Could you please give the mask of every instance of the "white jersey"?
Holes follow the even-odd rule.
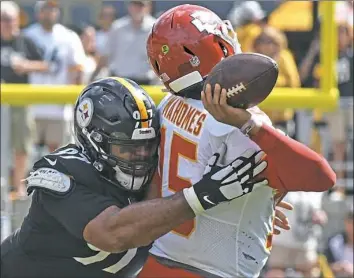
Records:
[[[271,244],[274,209],[273,190],[269,187],[264,187],[256,190],[249,194],[211,209],[156,240],[150,252],[155,255],[186,264],[222,277],[257,277],[268,259]],[[168,96],[161,103],[159,107],[161,126],[161,143],[159,169],[162,185],[162,195],[165,197],[190,186],[201,179],[209,158],[215,153],[224,141],[227,145],[227,151],[225,163],[229,163],[239,156],[248,148],[259,149],[257,145],[236,128],[218,122],[205,110],[201,101],[173,96]]]
[[[51,68],[49,72],[37,72],[29,74],[30,84],[37,84],[64,85],[72,83],[72,76],[70,76],[70,68],[78,66],[82,67],[84,65],[86,56],[80,39],[76,33],[60,24],[54,25],[51,32],[45,31],[40,24],[36,23],[27,28],[25,31],[26,36],[32,39],[43,51],[44,60],[50,62]],[[35,116],[39,118],[54,118],[61,119],[65,116],[64,113],[63,106],[52,105],[50,106],[36,106],[32,109]]]

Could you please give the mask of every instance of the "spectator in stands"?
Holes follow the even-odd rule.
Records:
[[[287,45],[287,40],[284,34],[276,29],[268,26],[263,28],[261,32],[255,39],[252,50],[255,52],[263,54],[268,56],[274,59],[278,63],[279,69],[279,75],[276,86],[279,87],[300,87],[300,80],[299,75],[296,64],[292,55]]]
[[[45,59],[52,64],[49,72],[37,74],[33,74],[30,76],[32,83],[39,84],[61,85],[70,84],[80,84],[82,79],[82,71],[85,60],[85,53],[80,39],[76,33],[60,24],[58,22],[59,15],[60,11],[56,1],[38,1],[35,6],[35,10],[38,22],[33,24],[26,29],[26,35],[34,40],[38,46],[43,49]],[[69,139],[69,122],[72,116],[72,111],[71,106],[49,105],[47,106],[35,106],[33,109],[36,123],[37,135],[37,143],[46,145],[51,153]]]
[[[233,6],[233,7],[229,13],[227,18],[235,28],[246,25],[250,23],[258,23],[264,20],[266,16],[266,15],[261,6],[257,1],[246,1],[244,2],[236,1]]]
[[[236,32],[243,51],[246,52],[250,51],[255,38],[261,33],[262,27],[266,25],[266,15],[257,1],[247,1],[240,3],[238,0],[228,15],[228,18],[235,29]]]
[[[319,34],[316,34],[314,37],[306,54],[302,60],[299,67],[299,72],[301,81],[303,85],[303,87],[309,87],[318,88],[319,86],[320,74],[319,76],[320,71],[319,67],[320,67],[319,61],[320,47],[320,43]]]
[[[294,207],[293,211],[289,216],[289,224],[292,229],[273,238],[273,245],[270,257],[268,261],[268,265],[269,271],[293,269],[295,271],[303,274],[304,277],[316,277],[315,275],[317,271],[317,251],[321,229],[321,225],[325,224],[327,220],[326,215],[322,209],[321,199],[323,194],[319,193],[289,192],[285,197],[284,200],[291,203]]]
[[[49,67],[47,63],[42,60],[41,52],[32,41],[21,33],[19,26],[19,7],[14,1],[1,1],[1,83],[28,83],[28,73],[35,72],[47,71]],[[14,151],[14,163],[12,183],[14,188],[16,197],[22,197],[26,195],[25,185],[20,181],[25,177],[27,169],[26,164],[31,145],[32,118],[28,111],[27,107],[12,107],[10,116],[11,124],[11,140]]]
[[[337,277],[353,277],[353,222],[353,216],[354,218],[353,209],[353,205],[351,202],[347,215],[345,222],[345,226],[342,232],[335,235],[329,239],[325,254],[330,265],[332,270]]]
[[[346,23],[353,28],[353,18],[354,20],[353,13],[353,0],[348,0],[344,1],[338,1],[336,4],[336,21]]]
[[[92,74],[95,70],[97,66],[96,45],[97,45],[96,38],[96,31],[94,27],[90,25],[86,24],[82,24],[79,26],[73,26],[72,28],[79,36],[81,40],[85,53],[85,62],[84,60],[82,79],[81,83],[84,84],[88,84]]]
[[[105,54],[105,49],[107,46],[109,30],[110,30],[112,24],[116,18],[117,11],[116,11],[115,7],[111,5],[103,4],[103,5],[100,11],[97,22],[98,27],[96,33],[96,42],[97,52],[100,56],[101,55]]]
[[[348,134],[352,133],[353,127],[353,51],[353,30],[347,23],[339,24],[338,31],[338,46],[339,54],[338,52],[337,70],[338,86],[340,93],[340,107],[337,111],[327,114],[328,125],[332,136],[333,144],[333,157],[334,161],[344,164],[346,157],[347,148],[349,141]],[[345,169],[337,169],[337,179],[345,179]]]
[[[297,65],[300,61],[305,54],[314,35],[314,33],[317,29],[317,13],[318,7],[325,1],[280,1],[279,6],[268,15],[268,24],[273,27],[285,33],[288,40],[289,47],[294,55]]]
[[[287,46],[287,40],[284,34],[273,27],[267,26],[262,29],[260,34],[255,39],[251,50],[253,51],[270,57],[277,61],[279,68],[279,74],[276,86],[279,87],[289,87],[293,88],[300,87],[300,80],[296,64],[292,54]],[[270,110],[266,112],[277,127],[283,130],[292,136],[294,133],[294,128],[293,119],[294,113],[292,109],[286,109],[284,110]]]
[[[111,75],[120,76],[131,79],[142,85],[150,84],[156,80],[153,72],[148,63],[146,49],[146,41],[149,33],[156,19],[149,14],[151,8],[151,1],[130,1],[128,4],[128,15],[114,22],[110,31],[107,44],[107,50],[105,57],[101,57],[99,64],[91,79],[95,79],[97,74],[106,64],[110,67]]]
[[[333,142],[333,160],[342,166],[336,169],[337,176],[337,180],[340,184],[345,177],[345,171],[343,164],[345,162],[349,131],[353,129],[353,31],[352,27],[345,22],[338,23],[338,49],[337,74],[338,88],[340,92],[340,96],[339,109],[332,113],[327,113],[327,119],[328,125]],[[320,44],[319,39],[317,36],[311,44],[307,54],[304,58],[300,66],[300,76],[305,87],[318,87],[321,73],[320,62]]]

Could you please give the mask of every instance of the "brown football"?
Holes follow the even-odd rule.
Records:
[[[278,65],[274,60],[267,56],[254,53],[243,53],[227,57],[218,63],[212,70],[208,76],[204,84],[204,92],[206,84],[211,84],[212,90],[217,82],[223,88],[227,89],[227,96],[228,104],[234,107],[243,108],[245,109],[256,105],[264,101],[271,92],[275,85],[278,77]]]

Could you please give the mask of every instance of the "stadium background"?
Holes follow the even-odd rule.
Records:
[[[279,48],[276,55],[280,68],[280,75],[274,95],[274,101],[269,101],[265,108],[277,126],[285,130],[295,138],[321,153],[329,160],[339,177],[336,187],[332,191],[312,197],[307,201],[298,202],[302,195],[294,196],[288,200],[294,201],[295,208],[292,226],[311,234],[311,240],[316,240],[316,253],[328,255],[329,240],[345,231],[345,222],[350,214],[352,218],[353,166],[353,125],[348,117],[338,117],[338,112],[353,111],[353,90],[344,94],[340,91],[338,98],[332,97],[325,101],[316,101],[308,97],[304,88],[322,88],[324,83],[329,81],[323,79],[325,70],[319,63],[323,57],[330,56],[336,59],[331,65],[337,65],[338,73],[335,84],[341,79],[339,52],[331,56],[331,50],[337,51],[338,36],[332,34],[330,44],[325,45],[323,35],[331,35],[321,30],[321,24],[331,27],[344,26],[348,32],[350,43],[347,47],[348,53],[352,53],[353,43],[353,1],[344,1],[333,4],[334,26],[325,21],[330,19],[324,3],[305,1],[259,1],[257,6],[256,1],[215,1],[153,1],[149,8],[152,15],[156,17],[164,11],[176,5],[185,3],[202,5],[216,12],[221,18],[230,19],[237,32],[244,51],[267,51],[266,43],[272,43]],[[10,116],[14,108],[11,104],[25,103],[25,108],[35,103],[48,103],[48,98],[57,100],[62,104],[74,99],[81,87],[50,88],[46,86],[41,89],[34,87],[8,86],[1,84],[1,194],[1,218],[2,238],[10,231],[16,229],[21,223],[30,203],[30,199],[16,195],[13,173],[16,168],[16,161],[12,143],[17,137],[10,130],[23,123],[13,121]],[[128,15],[129,2],[117,1],[77,0],[73,1],[58,1],[60,12],[60,22],[81,35],[82,43],[86,43],[82,35],[87,25],[95,28],[96,45],[98,45],[100,26],[100,18],[105,7],[109,6],[110,11],[114,11],[114,20]],[[19,5],[21,27],[24,31],[32,24],[37,22],[35,1],[30,0],[14,1]],[[33,141],[26,159],[28,165],[48,150],[41,142],[28,138],[29,143]],[[299,241],[299,249],[305,255],[309,248],[305,238]],[[336,137],[334,126],[343,126],[345,133],[343,138]],[[159,87],[150,87],[154,95],[158,100],[162,95]],[[102,53],[94,49],[90,54],[97,63]],[[284,243],[285,239],[273,243],[285,248],[294,248]],[[293,267],[284,267],[288,276],[295,275]],[[316,37],[319,32],[322,42],[316,52]],[[141,85],[159,85],[158,81],[152,79]],[[352,87],[353,75],[352,66],[347,81]],[[306,59],[310,60],[311,56],[309,70],[306,70],[304,63]],[[340,158],[338,148],[344,149],[344,158]],[[100,74],[104,76],[110,73],[104,67]],[[289,101],[284,100],[281,93],[289,94]],[[81,86],[87,82],[83,81],[75,83]],[[21,118],[16,121],[27,121],[27,118]],[[352,64],[352,54],[347,57]],[[26,117],[35,117],[29,112]],[[142,62],[146,62],[146,57],[142,57]],[[337,34],[342,30],[335,28]],[[288,92],[286,88],[296,89]],[[311,204],[316,198],[316,205]],[[57,96],[63,91],[62,97]]]

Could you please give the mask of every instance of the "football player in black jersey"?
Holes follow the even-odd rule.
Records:
[[[27,178],[28,193],[32,195],[32,205],[20,229],[1,243],[1,278],[18,277],[50,278],[55,277],[134,277],[139,273],[148,255],[148,250],[152,241],[199,213],[219,204],[244,195],[258,185],[264,185],[267,181],[262,179],[257,182],[252,179],[266,168],[263,152],[248,153],[222,168],[219,162],[225,152],[224,146],[210,160],[202,180],[191,187],[166,198],[158,198],[149,186],[157,164],[157,149],[159,142],[159,120],[156,108],[152,100],[144,90],[131,80],[111,77],[96,81],[87,86],[79,96],[74,109],[74,128],[76,144],[70,144],[45,156],[34,164],[31,174]]]

